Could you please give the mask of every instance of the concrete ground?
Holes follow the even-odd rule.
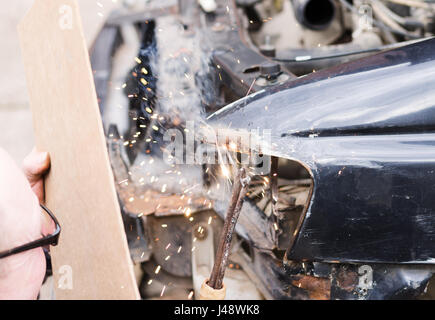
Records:
[[[35,0],[21,0],[19,1],[13,1],[0,7],[0,38],[2,42],[0,53],[0,143],[0,147],[9,152],[17,163],[21,164],[23,158],[30,152],[33,147],[34,143],[31,112],[30,112],[23,65],[21,61],[21,55],[17,30],[17,25]],[[97,1],[89,0],[78,0],[83,22],[84,30],[88,45],[91,44],[106,16],[120,0],[101,0]]]

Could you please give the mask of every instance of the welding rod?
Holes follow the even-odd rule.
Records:
[[[216,255],[215,262],[209,280],[204,282],[201,288],[200,296],[202,300],[215,299],[224,299],[225,295],[225,287],[223,283],[223,280],[228,261],[233,233],[239,216],[241,211],[249,183],[249,179],[245,169],[241,168],[235,178],[231,199],[226,215],[223,229],[220,237],[218,249]]]

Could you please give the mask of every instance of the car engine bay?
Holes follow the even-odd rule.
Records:
[[[433,89],[435,60],[431,53],[435,47],[435,2],[414,0],[138,0],[126,2],[109,16],[91,51],[91,62],[113,171],[131,256],[135,264],[141,297],[145,299],[198,299],[201,285],[212,271],[233,189],[238,180],[238,168],[245,167],[249,176],[239,217],[232,237],[225,277],[226,299],[244,300],[267,299],[412,299],[424,296],[435,269],[435,248],[431,245],[435,235],[434,146],[435,110]],[[248,154],[248,162],[241,161]]]

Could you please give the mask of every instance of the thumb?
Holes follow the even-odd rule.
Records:
[[[31,186],[33,187],[41,180],[42,176],[46,173],[49,168],[50,164],[50,158],[48,152],[38,152],[35,147],[30,154],[24,159],[23,164],[23,169],[26,176]]]

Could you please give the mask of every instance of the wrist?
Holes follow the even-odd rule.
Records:
[[[0,260],[0,300],[9,300],[36,299],[43,281],[45,274],[46,267],[45,262],[45,257],[42,248],[35,249],[20,253]]]
[[[42,235],[42,216],[41,209],[37,200],[36,196],[32,194],[30,203],[26,205],[26,208],[20,209],[17,204],[12,201],[4,204],[0,204],[0,252],[13,249],[39,239]],[[25,212],[26,216],[17,213],[21,211]]]

